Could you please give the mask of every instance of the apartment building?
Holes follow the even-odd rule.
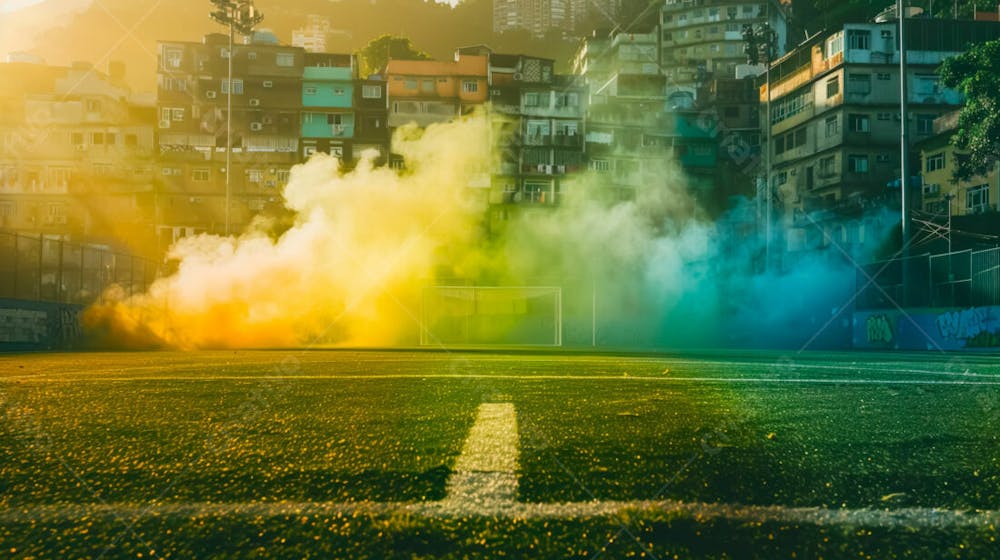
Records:
[[[942,218],[983,214],[997,211],[1000,200],[1000,163],[994,165],[992,169],[983,175],[973,177],[968,180],[956,181],[953,177],[957,159],[961,153],[951,144],[951,140],[956,131],[959,112],[954,110],[933,121],[933,135],[918,143],[921,184],[921,202],[920,209],[931,218]]]
[[[148,252],[153,233],[146,227],[152,211],[155,109],[152,99],[133,94],[124,83],[124,65],[112,62],[106,74],[81,61],[68,67],[21,62],[0,64],[0,228],[6,231],[43,236],[47,238],[113,242],[136,252]]]
[[[160,158],[156,224],[164,246],[185,235],[206,231],[221,233],[225,230],[226,203],[229,199],[230,231],[240,231],[253,216],[270,206],[280,204],[280,189],[288,181],[290,167],[300,160],[300,142],[305,54],[302,48],[279,45],[271,34],[256,33],[251,41],[237,45],[229,52],[227,36],[220,34],[208,34],[201,43],[161,41],[158,46],[158,146]],[[231,139],[233,150],[231,171],[226,168],[227,128],[227,100],[232,89]],[[232,58],[233,78],[230,85],[227,75],[230,54]],[[228,197],[226,197],[226,171],[230,172]]]
[[[486,102],[489,98],[488,83],[488,55],[466,55],[459,52],[452,61],[421,60],[389,60],[385,73],[389,112],[388,125],[391,131],[411,122],[423,127],[435,123],[446,122]]]
[[[891,186],[900,174],[899,54],[896,21],[877,23],[846,24],[842,28],[820,35],[773,63],[771,70],[771,123],[761,123],[773,155],[770,174],[774,191],[780,196],[785,216],[804,228],[795,235],[806,236],[806,222],[813,223],[822,215],[863,215],[866,208],[898,198],[898,187]],[[934,120],[962,105],[961,95],[940,86],[937,68],[944,59],[964,51],[972,44],[1000,37],[1000,25],[990,22],[914,19],[906,20],[907,80],[911,145],[934,135]],[[860,242],[865,236],[863,227],[838,233],[844,242]],[[759,102],[766,103],[768,94],[766,85],[760,88]]]
[[[302,89],[301,142],[301,155],[304,160],[316,151],[328,153],[343,160],[354,160],[353,145],[357,122],[354,106],[357,71],[354,54],[307,53],[304,57]]]
[[[685,92],[693,96],[697,93],[700,84],[709,79],[732,79],[761,71],[764,67],[748,68],[742,31],[744,25],[759,25],[766,22],[774,33],[775,57],[783,55],[789,41],[787,9],[777,0],[765,0],[758,3],[735,0],[665,0],[660,13],[660,57],[668,85],[668,93]]]

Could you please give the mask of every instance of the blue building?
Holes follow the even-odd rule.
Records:
[[[357,64],[354,56],[349,54],[306,53],[302,85],[301,146],[303,158],[308,158],[312,153],[320,151],[348,160],[352,160],[352,146],[355,135],[356,117],[354,105]]]

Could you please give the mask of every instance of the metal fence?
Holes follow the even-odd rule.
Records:
[[[860,268],[856,278],[858,297],[855,305],[860,309],[884,309],[896,307],[961,307],[1000,305],[1000,247],[978,251],[968,250],[935,255],[924,255],[873,263]],[[904,276],[909,280],[905,285],[902,280]]]
[[[114,251],[105,246],[71,243],[54,236],[32,236],[8,232],[0,232],[0,298],[5,298],[63,303],[88,304],[98,300],[109,286],[118,285],[126,295],[138,294],[146,290],[157,276],[157,264],[151,260]]]

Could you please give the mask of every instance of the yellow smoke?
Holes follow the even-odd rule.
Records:
[[[474,246],[486,206],[467,185],[489,167],[490,151],[487,118],[479,115],[422,129],[404,128],[394,138],[394,150],[403,156],[408,168],[402,172],[373,166],[367,158],[352,171],[343,174],[336,159],[320,153],[293,169],[284,194],[285,204],[296,216],[294,225],[276,239],[269,236],[261,224],[235,238],[203,235],[181,240],[169,253],[180,264],[176,274],[156,281],[147,293],[129,298],[117,298],[88,310],[84,321],[92,332],[102,333],[105,342],[143,346],[161,345],[185,348],[292,346],[318,341],[352,345],[386,345],[415,339],[419,323],[418,295],[423,287],[432,284],[436,265],[446,256],[466,260],[461,254]]]

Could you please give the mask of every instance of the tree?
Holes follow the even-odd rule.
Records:
[[[989,171],[1000,157],[1000,39],[978,45],[964,53],[945,60],[940,69],[942,85],[957,90],[966,95],[966,104],[959,116],[957,130],[952,139],[952,143],[961,153],[956,159],[955,180],[966,180]]]
[[[357,52],[361,75],[366,77],[382,70],[390,59],[419,60],[426,60],[431,58],[428,54],[415,48],[410,39],[384,34],[372,40],[364,47]]]

